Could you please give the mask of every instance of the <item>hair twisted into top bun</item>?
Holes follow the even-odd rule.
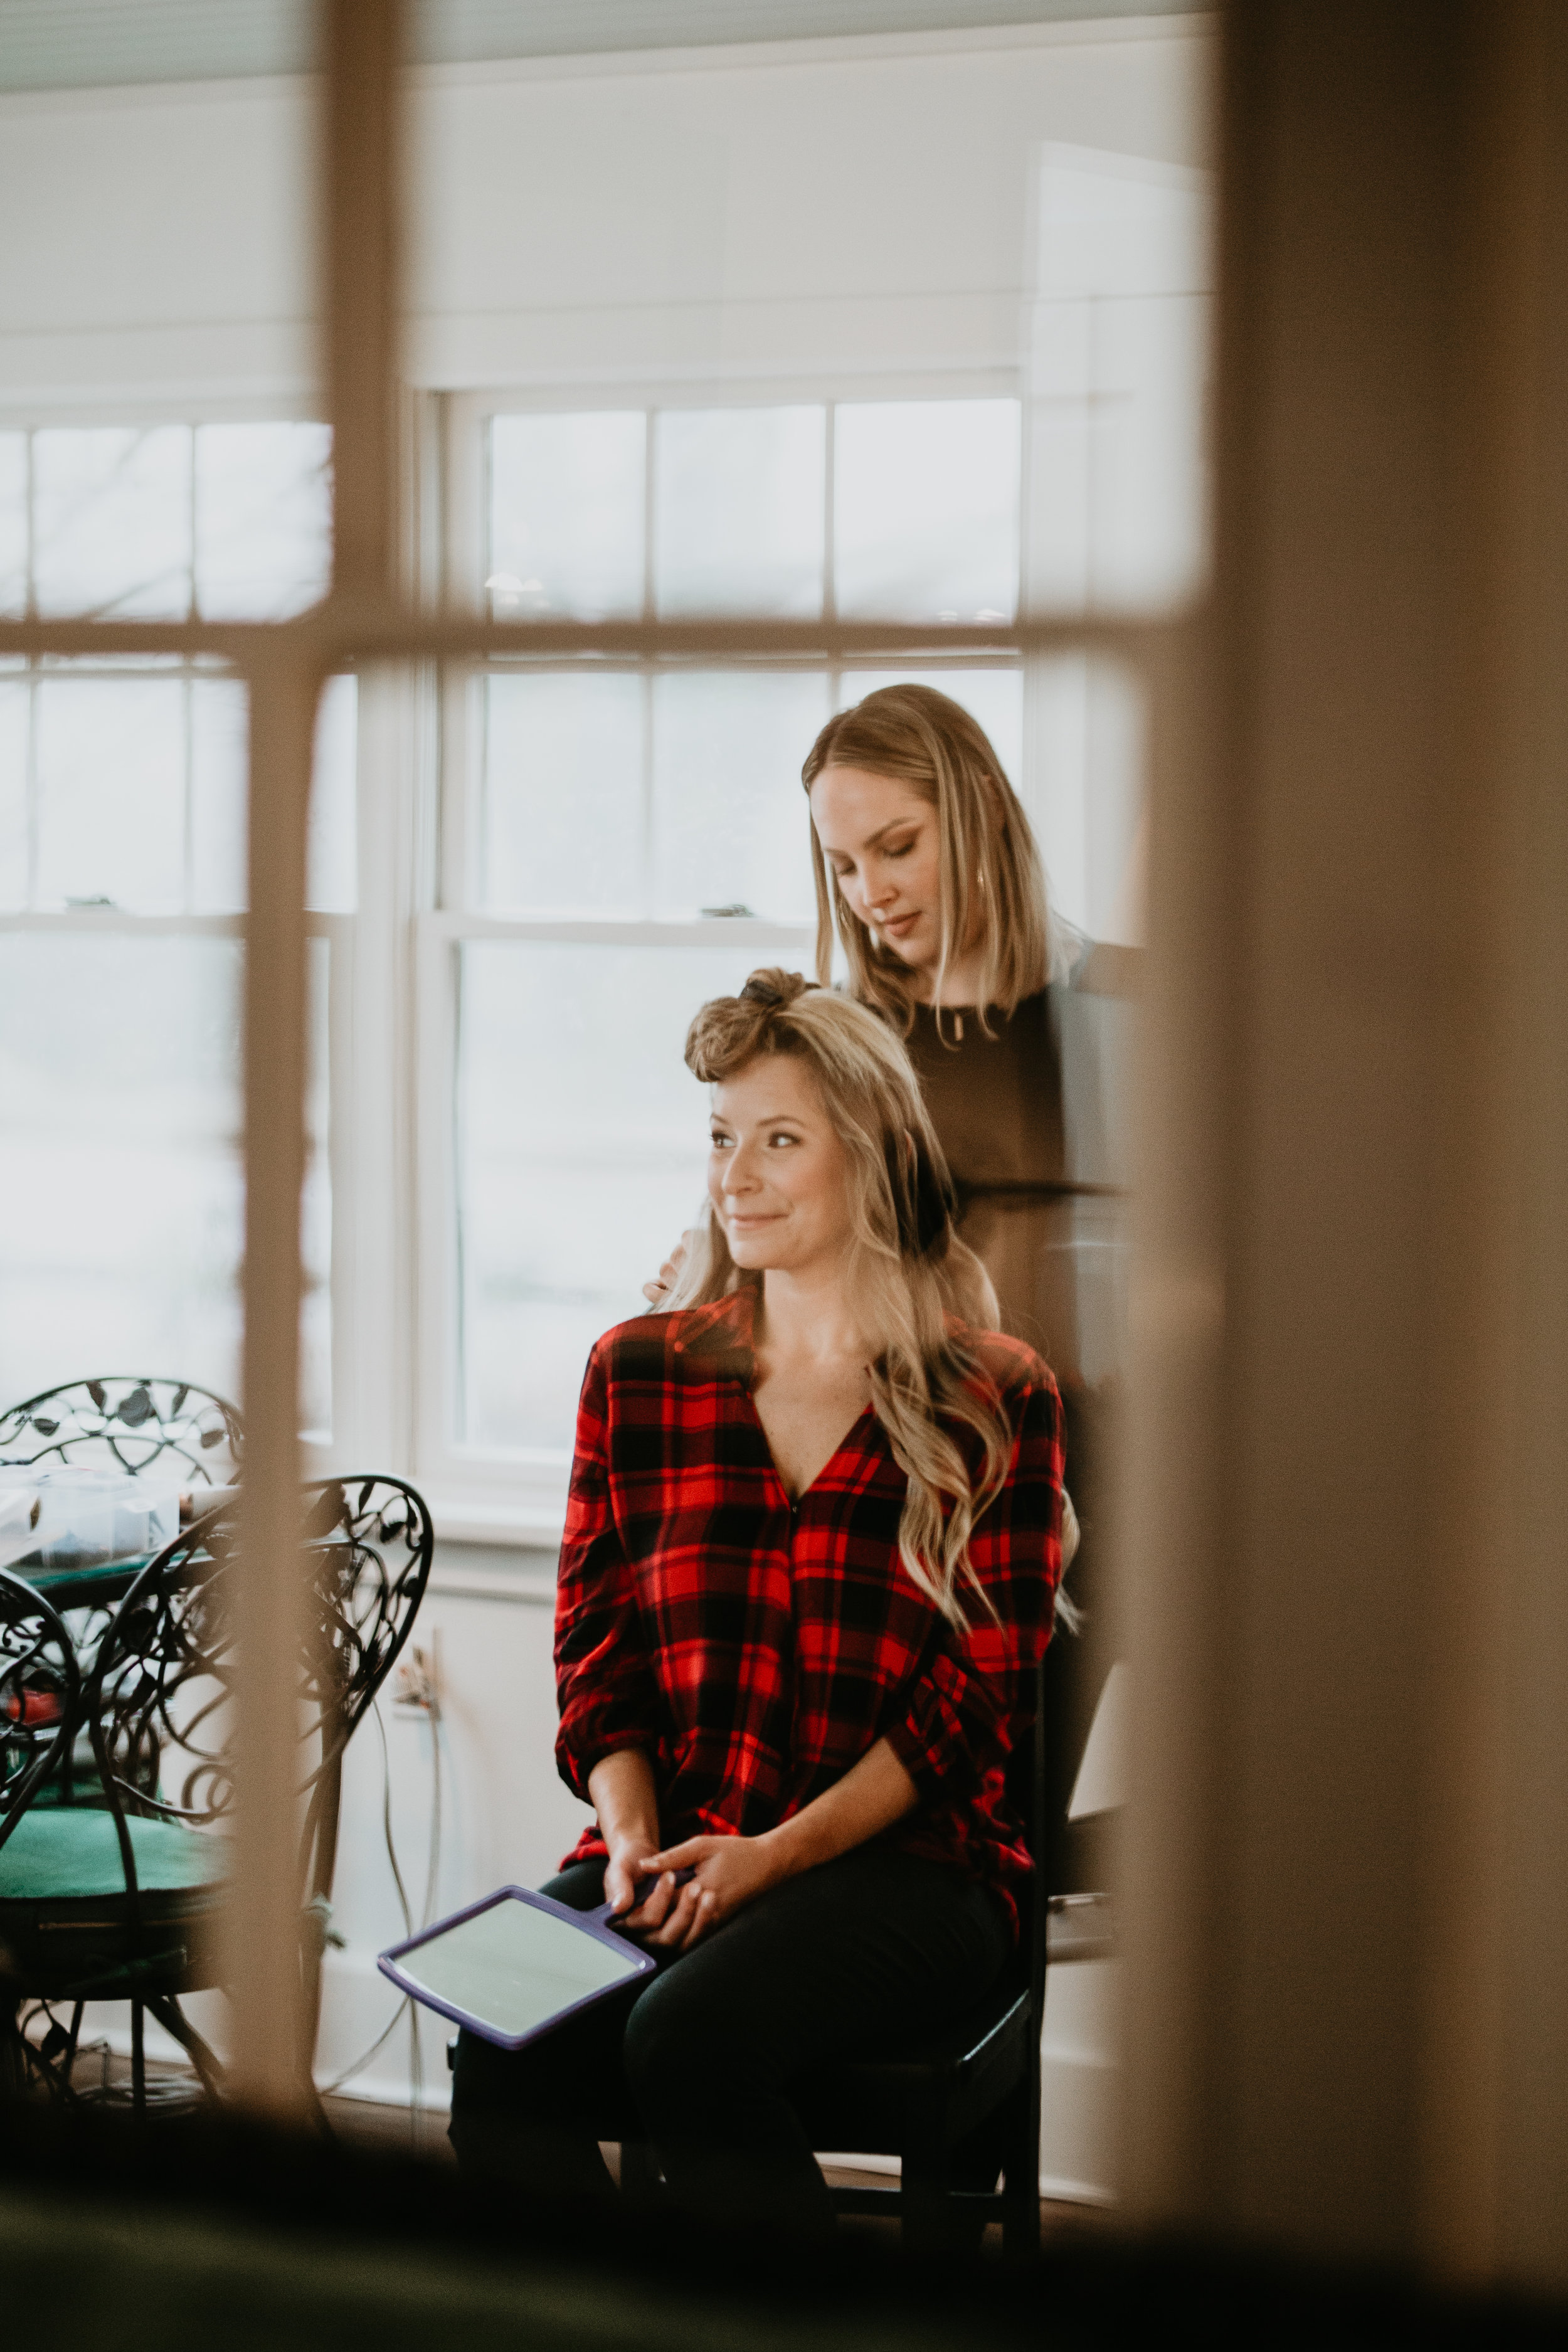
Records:
[[[798,973],[792,973],[775,967],[759,969],[749,977],[741,992],[742,1000],[772,1009],[783,1008],[819,984]]]
[[[739,995],[711,1000],[696,1013],[686,1040],[686,1065],[703,1083],[722,1084],[762,1056],[784,1055],[804,1061],[845,1151],[852,1239],[845,1276],[864,1323],[880,1343],[870,1370],[872,1403],[910,1483],[900,1523],[900,1552],[912,1579],[957,1625],[967,1622],[955,1589],[961,1578],[979,1589],[968,1559],[969,1530],[1005,1477],[1012,1437],[998,1401],[979,1371],[973,1351],[947,1327],[945,1286],[960,1261],[976,1265],[954,1233],[952,1184],[906,1048],[886,1020],[867,1005],[780,968],[752,973]],[[667,1307],[702,1304],[752,1279],[735,1268],[722,1228],[708,1210]],[[984,1465],[978,1479],[940,1414],[967,1425],[980,1439]]]
[[[694,1076],[705,1083],[718,1083],[761,1052],[805,1050],[801,1042],[789,1043],[789,1033],[778,1034],[779,1019],[808,993],[820,993],[816,983],[780,968],[761,968],[750,976],[738,996],[714,999],[702,1006],[689,1027],[684,1060]]]

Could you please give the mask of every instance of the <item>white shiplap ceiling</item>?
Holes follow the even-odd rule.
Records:
[[[1205,0],[419,0],[413,12],[415,53],[421,62],[451,62],[862,34],[922,31],[1151,15],[1187,15]],[[307,71],[313,61],[314,11],[310,0],[0,0],[0,90],[24,90],[245,77]]]

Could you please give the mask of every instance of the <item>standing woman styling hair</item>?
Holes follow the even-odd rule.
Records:
[[[960,1230],[994,1281],[1004,1327],[1042,1350],[1068,1391],[1092,1382],[1116,1356],[1110,1285],[1084,1281],[1082,1269],[1108,1259],[1117,1168],[1107,1146],[1101,1040],[1109,1003],[1083,993],[1083,983],[1107,956],[1048,913],[1044,873],[1029,823],[984,730],[962,706],[926,685],[886,688],[829,720],[804,762],[818,907],[817,968],[826,977],[837,939],[847,959],[851,992],[879,1010],[905,1035],[932,1122],[958,1185]],[[1076,1063],[1076,1086],[1064,1087],[1064,1060]]]
[[[1095,947],[1048,908],[1044,871],[1029,822],[984,731],[963,706],[927,685],[881,688],[828,721],[804,761],[818,911],[816,970],[826,983],[837,944],[847,960],[848,990],[902,1034],[956,1190],[955,1228],[972,1253],[950,1260],[953,1302],[970,1322],[994,1323],[1039,1349],[1057,1373],[1072,1414],[1120,1360],[1118,1315],[1122,1154],[1112,1097],[1119,1046],[1115,980],[1127,951]],[[683,1267],[686,1236],[644,1294],[658,1304]]]
[[[548,1891],[578,1908],[612,1899],[661,1962],[659,1972],[518,2053],[460,2037],[451,2131],[461,2159],[528,2186],[608,2190],[596,2141],[647,2137],[677,2198],[701,2212],[830,2226],[828,2196],[788,2092],[806,2066],[907,2046],[979,2000],[1009,1960],[1031,1864],[1004,1782],[1027,1676],[1046,1649],[1059,1566],[1061,1410],[1050,1375],[1025,1346],[957,1325],[942,1307],[952,1237],[946,1171],[901,1041],[864,1005],[768,971],[699,1013],[687,1041],[688,1066],[713,1088],[708,1209],[668,1311],[618,1326],[595,1346],[584,1381],[558,1591],[559,1763],[596,1819]]]

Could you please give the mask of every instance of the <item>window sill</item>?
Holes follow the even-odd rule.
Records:
[[[563,1530],[563,1512],[560,1505],[510,1503],[494,1498],[479,1500],[449,1498],[436,1493],[426,1494],[437,1544],[517,1548],[531,1550],[558,1551]]]

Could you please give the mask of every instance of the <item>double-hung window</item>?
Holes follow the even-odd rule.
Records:
[[[924,677],[973,710],[1015,776],[1022,758],[1023,677],[1016,654],[836,665],[808,651],[780,658],[531,658],[524,647],[449,684],[445,718],[440,904],[422,940],[423,1332],[420,1465],[450,1528],[546,1534],[560,1523],[581,1373],[593,1339],[641,1307],[641,1290],[702,1200],[705,1147],[701,1099],[680,1057],[691,1013],[763,963],[811,971],[816,914],[801,762],[829,714],[896,677]],[[451,479],[472,487],[452,532],[464,588],[500,617],[878,619],[1010,624],[1017,607],[1020,557],[1020,404],[1009,398],[540,409],[455,404]]]
[[[67,1379],[113,1371],[171,1373],[237,1394],[242,1217],[239,1021],[246,896],[247,694],[220,661],[198,655],[7,658],[0,662],[0,1192],[9,1206],[0,1229],[0,1397],[6,1402]],[[0,434],[0,611],[171,620],[281,617],[312,604],[326,589],[331,508],[329,434],[320,424],[275,420],[39,427]],[[332,1014],[350,950],[355,895],[355,681],[331,679],[321,702],[310,862],[312,1067],[303,1234],[306,1261],[301,1402],[308,1431],[324,1437],[331,1423]]]

